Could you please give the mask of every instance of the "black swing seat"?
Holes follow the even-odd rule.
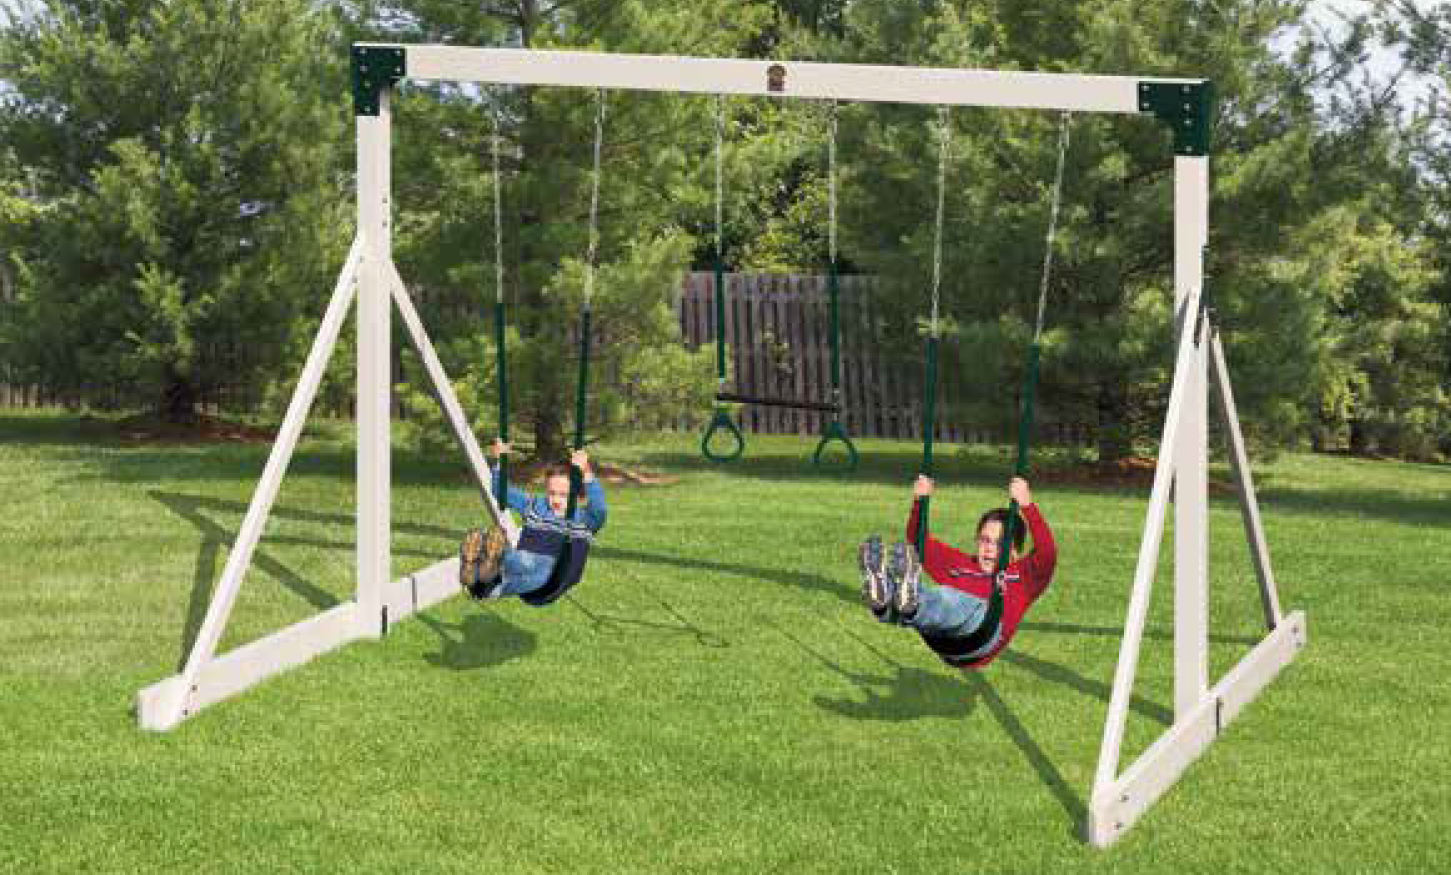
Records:
[[[523,529],[515,549],[544,556],[557,557],[548,582],[539,589],[521,596],[522,601],[535,606],[547,605],[559,599],[581,579],[587,560],[593,533],[585,524],[550,520],[530,520]]]
[[[841,405],[828,402],[820,402],[753,396],[738,393],[723,392],[715,394],[716,401],[809,410],[815,410],[838,413]]]
[[[971,668],[983,661],[983,656],[969,657],[990,642],[996,634],[1001,623],[1004,605],[1002,586],[995,582],[986,614],[977,629],[965,637],[944,637],[918,632],[924,643],[949,665],[958,668]]]

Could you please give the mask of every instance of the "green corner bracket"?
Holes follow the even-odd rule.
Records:
[[[406,53],[403,47],[354,45],[351,50],[353,95],[356,116],[375,116],[379,114],[380,94],[384,88],[391,87],[406,76]]]
[[[1209,153],[1213,103],[1213,83],[1208,81],[1186,83],[1144,82],[1139,83],[1139,109],[1143,112],[1153,112],[1158,119],[1170,126],[1174,135],[1175,153],[1179,155],[1204,156]]]

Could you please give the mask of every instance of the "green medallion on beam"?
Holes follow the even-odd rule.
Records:
[[[380,93],[385,88],[391,87],[406,76],[406,53],[403,47],[375,46],[352,46],[352,81],[356,116],[378,116],[380,107]]]
[[[1176,155],[1204,156],[1208,154],[1212,124],[1213,84],[1208,81],[1193,83],[1141,82],[1138,87],[1140,111],[1153,113],[1173,130]]]

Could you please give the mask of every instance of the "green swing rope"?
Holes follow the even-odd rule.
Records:
[[[1050,202],[1050,210],[1041,278],[1034,336],[1029,349],[1023,387],[1015,470],[1015,477],[1027,476],[1030,437],[1033,421],[1035,393],[1039,374],[1041,354],[1041,341],[1056,238],[1056,232],[1061,202],[1063,177],[1070,138],[1071,112],[1064,111],[1061,115],[1056,169]],[[995,576],[1001,573],[1010,559],[1010,549],[1020,522],[1019,506],[1016,500],[1011,500],[996,563]]]
[[[840,417],[842,406],[840,336],[839,273],[838,269],[836,164],[837,136],[837,105],[834,100],[830,105],[828,132],[828,282],[830,328],[829,342],[832,380],[831,399],[834,406],[833,416],[825,428],[813,455],[813,465],[819,469],[823,468],[822,461],[824,450],[833,442],[840,442],[848,454],[845,463],[834,468],[842,473],[856,470],[859,459],[858,451],[845,430]]]
[[[928,336],[925,342],[924,379],[923,453],[920,469],[921,475],[930,478],[933,473],[933,444],[935,429],[937,385],[938,379],[939,309],[941,277],[941,260],[945,207],[946,174],[950,149],[951,128],[947,107],[939,107],[939,156],[937,182],[937,197],[935,217],[930,319]],[[917,497],[917,518],[916,547],[918,558],[925,556],[929,525],[930,495]]]
[[[587,417],[587,400],[591,346],[592,300],[595,281],[598,244],[598,214],[602,145],[606,108],[605,90],[601,89],[597,91],[597,103],[588,229],[588,247],[584,290],[580,320],[580,353],[576,397],[575,428],[573,448],[576,452],[585,445],[585,429]],[[565,521],[572,521],[578,505],[578,498],[583,486],[583,472],[570,461],[570,490],[565,517]]]
[[[726,295],[723,250],[723,148],[725,128],[725,99],[723,95],[716,95],[714,167],[715,197],[715,248],[714,281],[717,381],[717,394],[724,393],[727,380],[725,325],[726,321]],[[738,459],[744,452],[745,440],[742,432],[725,405],[717,404],[713,417],[702,438],[701,447],[703,456],[712,461],[726,462]],[[733,447],[724,451],[713,451],[712,443],[717,434],[723,431],[733,439]]]

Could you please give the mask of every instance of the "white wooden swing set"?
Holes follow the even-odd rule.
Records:
[[[1121,836],[1307,643],[1305,613],[1281,611],[1220,337],[1201,300],[1208,221],[1208,145],[1212,86],[1205,80],[1055,74],[413,45],[358,44],[352,48],[357,127],[357,230],[274,445],[183,670],[139,692],[138,718],[143,728],[168,731],[199,710],[347,642],[383,637],[389,626],[459,592],[456,556],[396,580],[391,578],[390,319],[395,304],[480,487],[487,512],[517,542],[518,528],[490,491],[491,471],[392,259],[390,215],[391,94],[402,79],[957,106],[1010,107],[1078,112],[1151,113],[1171,128],[1174,141],[1174,282],[1178,337],[1173,382],[1086,823],[1087,841],[1105,847]],[[356,590],[354,598],[295,625],[217,656],[216,650],[348,311],[357,300]],[[1208,675],[1208,388],[1212,380],[1227,439],[1251,561],[1257,576],[1268,634],[1212,687]],[[1120,752],[1168,509],[1174,504],[1174,721],[1128,768],[1120,770]]]

